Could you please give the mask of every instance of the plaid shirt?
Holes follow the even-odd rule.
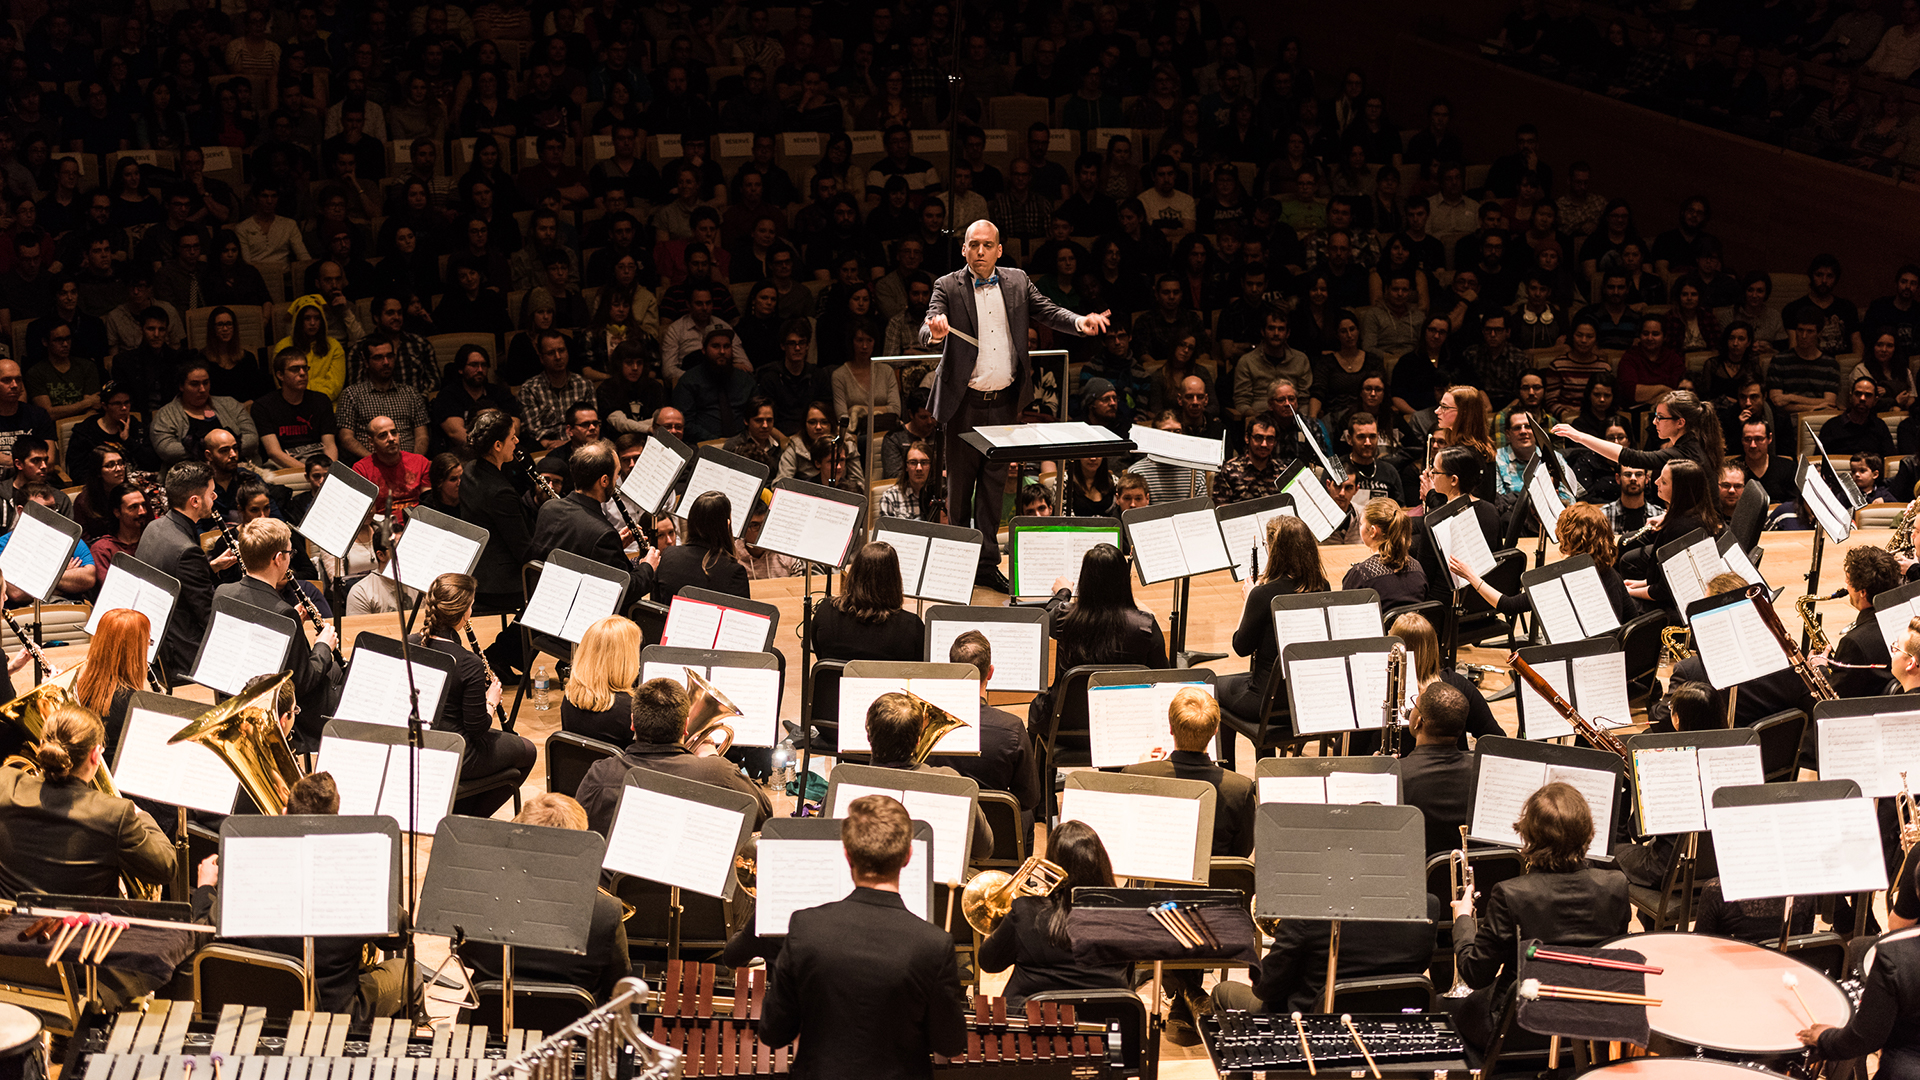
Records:
[[[1051,201],[1040,195],[1030,192],[1024,200],[1018,199],[1009,191],[992,200],[987,215],[1007,237],[1033,239],[1045,236],[1050,228],[1053,208]]]
[[[595,392],[591,383],[579,374],[569,372],[565,383],[557,389],[550,385],[544,372],[522,383],[516,392],[525,412],[526,429],[533,439],[543,441],[558,438],[564,429],[567,409],[576,403],[595,405]]]
[[[930,65],[922,67],[910,63],[902,69],[905,82],[906,97],[910,100],[925,99],[938,99],[945,94],[948,86],[946,75],[936,67]]]
[[[1350,226],[1343,230],[1350,237],[1353,261],[1363,267],[1372,268],[1379,261],[1379,246],[1376,233],[1372,230]],[[1317,229],[1304,243],[1308,267],[1322,267],[1326,261],[1325,250],[1330,228]]]
[[[415,445],[416,429],[429,426],[429,413],[425,398],[410,386],[397,381],[386,390],[378,389],[369,382],[359,381],[345,387],[335,407],[336,422],[341,429],[349,429],[363,444],[369,440],[369,426],[374,417],[389,416],[395,423],[403,451],[423,455],[427,447]]]
[[[1249,456],[1243,454],[1228,461],[1214,478],[1212,497],[1217,506],[1225,506],[1235,503],[1278,494],[1277,480],[1281,470],[1278,456],[1271,457],[1262,465],[1256,465]]]
[[[394,379],[396,384],[412,388],[424,396],[432,394],[441,382],[432,345],[422,336],[404,331],[393,337],[395,361]],[[365,366],[370,344],[381,338],[370,336],[355,343],[346,353],[347,367],[346,381],[349,385],[365,381]]]
[[[881,516],[912,519],[921,519],[920,495],[899,482],[881,490],[879,498],[879,512]]]

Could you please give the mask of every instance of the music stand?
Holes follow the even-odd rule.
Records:
[[[1317,543],[1323,543],[1330,537],[1344,519],[1346,512],[1340,511],[1318,477],[1302,461],[1294,460],[1276,479],[1277,492],[1294,498],[1296,513],[1309,527]]]
[[[1415,807],[1401,806],[1262,803],[1256,811],[1256,917],[1326,920],[1331,925],[1323,1011],[1332,1013],[1342,921],[1428,922],[1423,814]]]
[[[1277,645],[1282,649],[1291,644],[1324,643],[1332,640],[1375,636],[1382,626],[1379,594],[1368,587],[1327,592],[1274,595],[1269,604],[1269,613],[1274,622]],[[1319,615],[1319,632],[1310,638],[1306,633],[1312,629],[1297,622],[1307,617],[1282,612],[1293,613],[1313,610]],[[1345,611],[1349,607],[1369,609],[1364,613]],[[1298,627],[1298,637],[1285,631]]]
[[[774,817],[763,823],[757,856],[759,885],[755,913],[755,933],[761,936],[785,936],[791,912],[844,899],[853,890],[852,879],[844,857],[840,819],[823,817]],[[913,858],[902,875],[902,897],[909,910],[914,910],[918,899],[918,913],[931,920],[933,908],[933,881],[932,858]],[[805,874],[786,874],[786,849],[792,841],[798,850],[807,852]],[[933,841],[933,827],[922,819],[912,822],[914,844],[924,844],[930,857]],[[799,881],[803,887],[797,895],[788,895],[781,890],[791,881]]]
[[[1159,670],[1095,671],[1087,681],[1090,760],[1094,768],[1122,767],[1139,762],[1163,758],[1175,750],[1168,715],[1172,698],[1185,689],[1194,688],[1216,698],[1215,674],[1207,668],[1175,668]],[[1219,733],[1215,734],[1213,758],[1219,760]]]
[[[556,548],[546,553],[533,594],[520,614],[519,624],[531,632],[544,634],[577,645],[592,622],[617,613],[631,587],[632,575],[627,571],[585,557],[569,550]]]
[[[1204,885],[1208,880],[1218,795],[1213,785],[1202,781],[1138,774],[1080,770],[1068,773],[1061,797],[1060,820],[1082,819],[1105,839],[1116,876],[1167,883]],[[1143,821],[1164,827],[1176,814],[1193,814],[1193,832],[1178,839],[1191,844],[1187,851],[1156,852],[1135,850]]]
[[[1059,576],[1076,581],[1086,549],[1108,542],[1118,548],[1125,542],[1122,521],[1113,517],[1052,517],[1016,516],[1008,521],[1009,578],[1014,601],[1053,595],[1052,582]],[[1036,575],[1023,572],[1023,565],[1031,566],[1040,547],[1040,559],[1056,553],[1047,551],[1057,538],[1061,550],[1057,561],[1043,565]],[[1022,588],[1023,582],[1030,578],[1041,588],[1033,591]]]
[[[221,937],[299,937],[303,939],[305,1009],[315,1010],[314,939],[318,936],[394,935],[400,931],[401,878],[399,850],[400,826],[386,816],[289,815],[271,816],[233,815],[226,818],[220,826],[220,874],[218,923]],[[240,873],[228,849],[233,840],[305,841],[308,837],[342,837],[377,836],[386,841],[386,879],[383,899],[378,904],[385,917],[379,920],[354,919],[318,925],[306,915],[311,894],[323,890],[332,896],[329,906],[338,905],[340,893],[362,890],[370,894],[359,899],[374,907],[370,882],[345,872],[331,858],[327,867],[318,866],[312,845],[275,845],[301,867],[297,881],[281,877],[251,883],[249,906],[267,911],[252,910],[243,927],[233,927],[230,912],[236,890],[229,888],[230,879]]]
[[[843,760],[855,754],[871,754],[865,731],[866,712],[880,694],[897,691],[908,692],[966,722],[966,726],[950,731],[933,746],[940,755],[978,756],[981,685],[979,669],[970,664],[946,662],[914,662],[859,660],[848,661],[842,675],[839,702],[839,751]],[[873,686],[849,685],[856,680],[885,684]]]
[[[782,690],[780,658],[772,652],[689,649],[649,644],[641,649],[642,681],[655,677],[666,677],[690,686],[684,668],[695,668],[742,711],[733,721],[734,746],[773,747],[779,742],[778,707]],[[774,672],[773,690],[767,700],[759,702],[729,693],[711,673],[720,669]],[[655,665],[670,667],[677,671],[646,673]],[[755,705],[761,706],[761,715],[756,715]]]
[[[490,534],[485,529],[424,506],[415,506],[407,512],[405,528],[395,542],[392,558],[386,568],[374,572],[408,589],[416,590],[421,598],[410,605],[406,624],[410,628],[428,589],[439,576],[449,573],[471,575],[484,553]],[[397,599],[405,607],[404,590]]]
[[[1124,533],[1134,557],[1134,567],[1143,585],[1169,580],[1176,581],[1170,618],[1170,646],[1176,667],[1189,663],[1185,647],[1192,575],[1232,568],[1234,561],[1226,547],[1212,501],[1203,496],[1124,511],[1121,516]],[[1148,541],[1149,550],[1142,551],[1142,540]]]
[[[1265,553],[1266,526],[1272,518],[1280,516],[1297,516],[1294,497],[1290,495],[1273,495],[1231,504],[1216,510],[1216,516],[1229,553],[1234,558],[1233,577],[1237,582],[1258,576]],[[1238,552],[1247,551],[1250,557],[1244,564],[1238,559]]]
[[[1349,747],[1351,733],[1363,730],[1361,717],[1379,711],[1384,745],[1389,745],[1399,702],[1387,702],[1389,687],[1386,668],[1391,648],[1400,639],[1386,636],[1287,644],[1280,652],[1290,710],[1298,735],[1317,736],[1341,735],[1342,753]],[[1341,685],[1354,724],[1350,727],[1337,723],[1309,725],[1309,718],[1315,715],[1314,698],[1306,693],[1315,679],[1302,679],[1299,665],[1315,664],[1315,674],[1330,660],[1339,660]],[[1354,677],[1354,663],[1364,657],[1377,657],[1380,668],[1378,685],[1364,684]],[[1345,720],[1345,716],[1334,716],[1333,721]],[[1330,685],[1323,692],[1332,695]]]
[[[1006,691],[1037,694],[1046,691],[1050,676],[1046,661],[1048,655],[1049,611],[1043,607],[937,605],[926,609],[925,659],[930,662],[946,662],[954,639],[969,630],[978,630],[989,639],[995,659],[994,677],[985,687],[990,692]]]
[[[1898,640],[1912,618],[1920,618],[1920,582],[1912,582],[1873,596],[1872,605],[1878,630],[1878,641],[1890,644]]]
[[[342,811],[393,817],[404,832],[414,832],[406,812],[381,809],[392,801],[405,805],[408,778],[406,758],[394,751],[412,748],[407,727],[332,718],[325,724],[315,769],[332,772],[340,789]],[[451,813],[458,792],[460,767],[467,744],[463,736],[453,732],[429,730],[422,732],[421,751],[451,755],[450,768],[441,769],[441,791],[422,791],[421,826],[435,825]],[[365,757],[355,756],[339,761],[342,742],[382,746],[384,751]],[[373,756],[381,762],[379,775],[356,775],[373,771]],[[363,801],[371,802],[363,811],[358,805]]]
[[[1723,730],[1653,733],[1628,736],[1623,740],[1633,762],[1629,774],[1631,806],[1639,835],[1671,834],[1672,830],[1663,828],[1656,832],[1647,819],[1646,801],[1643,797],[1642,771],[1646,761],[1645,751],[1720,749],[1752,746],[1758,767],[1759,733],[1750,727]],[[1672,881],[1677,874],[1681,907],[1676,919],[1677,926],[1691,925],[1702,829],[1685,830],[1685,839],[1676,852],[1676,865],[1665,874]],[[1703,812],[1710,799],[1709,790],[1703,802]],[[1706,781],[1703,774],[1700,779],[1704,788]],[[1765,782],[1762,772],[1757,782]],[[1699,772],[1697,758],[1694,769]]]
[[[192,681],[208,686],[227,697],[239,694],[251,678],[284,670],[293,635],[304,633],[296,620],[265,610],[234,596],[215,596],[206,632],[199,646],[191,675]],[[221,663],[221,669],[208,671],[209,660]],[[232,659],[231,667],[221,662]]]
[[[1716,689],[1737,688],[1739,684],[1793,667],[1787,652],[1775,638],[1755,606],[1763,600],[1748,598],[1742,590],[1696,600],[1684,608],[1684,617],[1690,628],[1692,643],[1702,662],[1709,684]],[[1715,625],[1716,633],[1702,633],[1702,624]],[[1722,621],[1730,624],[1724,633],[1717,628]]]
[[[582,956],[587,952],[605,841],[593,831],[545,827],[450,815],[440,822],[418,902],[417,931],[450,938],[455,951],[464,942],[499,945],[502,953],[502,1031],[511,1032],[514,1026],[514,948],[523,946]]]
[[[1390,755],[1361,756],[1276,757],[1259,759],[1255,775],[1257,794],[1261,802],[1272,801],[1266,797],[1268,789],[1279,786],[1262,783],[1268,779],[1299,778],[1315,778],[1323,781],[1335,774],[1363,774],[1387,777],[1391,788],[1392,803],[1382,805],[1399,805],[1403,798],[1401,759]],[[1329,798],[1327,804],[1336,804]]]
[[[711,446],[703,446],[698,448],[687,490],[692,499],[709,491],[718,491],[728,497],[732,532],[737,537],[743,535],[752,510],[771,473],[769,465]]]
[[[659,513],[672,494],[681,477],[697,456],[695,450],[665,431],[655,430],[649,434],[640,457],[621,484],[618,493],[627,497],[642,512],[650,515]]]
[[[779,623],[780,610],[775,605],[689,585],[674,596],[661,644],[682,648],[717,649],[732,651],[765,651],[771,649]],[[713,628],[713,634],[683,642],[673,640],[673,628],[677,621],[673,614],[682,602],[721,609]],[[740,612],[765,620],[763,631],[755,624],[755,640],[749,642],[728,631],[726,624],[728,612]],[[740,648],[751,643],[752,649]]]
[[[1615,754],[1595,749],[1488,735],[1475,742],[1474,769],[1469,838],[1510,848],[1521,846],[1511,831],[1511,822],[1517,820],[1525,801],[1556,770],[1582,770],[1584,774],[1559,777],[1579,789],[1584,782],[1593,792],[1583,791],[1594,820],[1594,841],[1587,854],[1595,862],[1610,863],[1611,842],[1621,821],[1619,792],[1625,776],[1625,761]],[[1522,794],[1510,787],[1505,770],[1525,768],[1530,776],[1536,769],[1542,781]],[[1605,774],[1608,805],[1605,814],[1594,811],[1593,803],[1601,785],[1593,773]],[[1483,773],[1488,781],[1498,781],[1501,797],[1482,806]],[[1497,759],[1513,765],[1494,766],[1487,759]]]
[[[843,567],[855,542],[864,532],[861,516],[867,502],[863,495],[787,477],[773,482],[771,504],[755,546],[800,560],[810,571],[813,564],[829,568]]]
[[[980,530],[906,518],[879,517],[874,526],[873,539],[893,545],[901,562],[903,593],[906,597],[938,603],[965,605],[972,600],[973,578],[983,540]]]
[[[176,859],[175,896],[190,897],[193,878],[188,835],[189,810],[199,810],[222,815],[231,814],[239,802],[239,778],[210,748],[194,742],[171,743],[169,738],[206,710],[201,704],[161,693],[135,690],[131,695],[112,765],[112,774],[118,790],[176,807],[174,841]]]
[[[1612,632],[1621,626],[1600,580],[1593,556],[1583,553],[1524,571],[1521,576],[1521,585],[1534,609],[1535,621],[1548,644],[1563,644]],[[1575,598],[1575,582],[1580,584],[1580,596]]]
[[[828,777],[828,789],[823,806],[830,818],[844,817],[849,787],[856,789],[855,797],[876,790],[896,798],[916,821],[927,821],[933,829],[933,847],[930,851],[929,872],[935,881],[947,887],[949,920],[971,856],[974,818],[978,811],[979,783],[968,777],[933,771],[911,771],[842,762],[833,768]],[[946,845],[944,832],[958,831],[958,859]],[[949,800],[965,800],[964,816],[955,812],[958,804]],[[923,811],[941,810],[940,820],[923,815]],[[932,796],[935,800],[922,803],[918,795]]]
[[[1539,671],[1548,665],[1563,664],[1567,676],[1562,696],[1596,727],[1602,727],[1600,720],[1611,721],[1611,728],[1627,727],[1631,722],[1624,653],[1618,641],[1612,635],[1602,635],[1560,644],[1522,647],[1515,654]],[[1553,710],[1524,683],[1516,679],[1521,688],[1516,696],[1523,737],[1532,740],[1567,737],[1576,734],[1570,723]],[[1583,683],[1577,672],[1577,661],[1617,656],[1620,678],[1619,695],[1612,703],[1601,699],[1591,681],[1584,684],[1595,690],[1583,701],[1580,693]],[[1605,712],[1622,712],[1621,716],[1605,716]]]
[[[735,891],[734,858],[751,837],[759,803],[747,793],[689,780],[655,770],[632,767],[625,775],[621,801],[600,864],[601,868],[667,885],[669,894],[668,960],[678,962],[681,945],[682,889],[729,900]]]
[[[1829,536],[1834,544],[1843,543],[1853,530],[1852,510],[1865,503],[1850,473],[1831,469],[1831,459],[1826,462],[1828,469],[1843,478],[1843,493],[1836,496],[1808,457],[1800,459],[1796,486],[1801,494],[1801,506],[1813,520],[1810,525],[1815,536],[1806,577],[1808,595],[1818,595],[1824,548]],[[1803,631],[1802,650],[1808,650],[1810,635]],[[1817,435],[1812,435],[1822,457],[1827,457]],[[1806,426],[1811,436],[1811,424]]]
[[[71,559],[81,536],[81,525],[31,500],[25,500],[4,549],[0,551],[0,571],[12,585],[33,598],[34,644],[42,643],[40,604],[55,600],[61,573]],[[35,664],[35,684],[39,683],[49,673],[42,673],[37,658]],[[10,612],[5,619],[19,632]]]
[[[329,472],[327,480],[315,494],[302,521],[292,527],[326,554],[338,559],[345,557],[379,495],[379,489],[374,483],[350,469],[337,469]]]
[[[1137,449],[1134,442],[1095,425],[1070,421],[985,427],[962,433],[959,439],[983,456],[991,466],[1052,460],[1058,462],[1060,477],[1071,475],[1069,464],[1072,460],[1085,457],[1111,458],[1132,453]],[[1059,485],[1056,515],[1065,517],[1065,485]],[[1069,357],[1062,351],[1063,376],[1060,389],[1064,401],[1067,386],[1066,369]],[[1044,429],[1056,427],[1071,438],[1063,438]]]
[[[147,654],[150,675],[181,590],[180,581],[125,553],[114,558],[102,582],[100,593],[93,603],[86,629],[90,636],[97,634],[99,622],[106,612],[119,608],[129,608],[147,615],[150,626],[150,638]]]
[[[1740,857],[1729,854],[1729,839],[1742,844],[1765,831],[1766,821],[1747,820],[1751,815],[1737,813],[1746,808],[1776,808],[1838,801],[1849,803],[1855,817],[1851,834],[1830,828],[1821,830],[1830,857],[1796,867],[1797,883],[1809,887],[1805,895],[1853,892],[1871,893],[1888,885],[1873,801],[1863,798],[1860,786],[1852,780],[1823,780],[1720,788],[1712,795],[1713,808],[1724,811],[1725,836],[1716,831],[1723,895],[1728,901],[1775,895],[1785,896],[1779,947],[1783,950],[1790,933],[1794,895],[1790,887],[1769,889],[1751,880]],[[1857,868],[1841,866],[1840,849],[1850,846]],[[1803,880],[1808,874],[1817,877],[1812,883]],[[1779,885],[1786,885],[1784,874]]]
[[[409,720],[408,663],[422,691],[422,715],[439,718],[455,667],[454,657],[431,648],[414,653],[396,639],[370,631],[362,631],[355,639],[342,688],[332,716],[336,719],[405,728]]]

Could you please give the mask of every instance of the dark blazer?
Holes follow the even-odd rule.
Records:
[[[1900,1079],[1920,1075],[1920,930],[1910,929],[1885,936],[1877,943],[1874,962],[1866,977],[1862,1000],[1851,1021],[1843,1028],[1822,1032],[1817,1043],[1820,1054],[1832,1061],[1864,1056],[1877,1050],[1882,1053],[1879,1075]]]
[[[636,569],[626,556],[617,531],[602,512],[600,504],[589,495],[574,492],[562,498],[545,502],[538,511],[529,549],[531,558],[546,558],[553,550],[565,550],[619,570],[634,573],[629,595],[640,596],[652,589],[653,569],[644,562]]]
[[[1063,948],[1051,942],[1044,929],[1051,913],[1049,898],[1024,896],[1013,899],[1011,910],[982,945],[979,958],[983,970],[996,973],[1014,965],[1015,970],[1006,985],[1005,995],[1016,1002],[1036,993],[1051,990],[1130,988],[1128,965],[1089,966],[1075,962],[1072,948]]]
[[[1327,959],[1330,938],[1329,923],[1323,920],[1283,919],[1274,935],[1272,946],[1260,966],[1255,991],[1266,1011],[1282,1013],[1297,1010],[1306,1013],[1319,1012],[1324,1000]],[[1430,922],[1356,922],[1343,925],[1337,977],[1355,978],[1422,974],[1431,962],[1437,935],[1437,923],[1445,918],[1446,906],[1431,895],[1427,896]]]
[[[370,1019],[358,1010],[358,993],[364,947],[370,941],[389,948],[389,938],[319,937],[315,938],[314,973],[317,1006],[323,1010],[354,1015],[357,1020]],[[303,957],[304,943],[300,938],[221,938],[222,943],[267,951],[300,961]],[[192,910],[195,921],[210,923],[217,898],[217,890],[212,886],[198,886],[192,895]]]
[[[617,983],[631,972],[631,962],[620,902],[604,890],[596,893],[586,954],[576,955],[536,948],[516,948],[514,972],[516,980],[555,982],[581,987],[593,993],[599,1001],[609,1000]],[[465,943],[458,949],[462,960],[472,968],[474,981],[499,980],[502,968],[499,946]]]
[[[1620,871],[1584,868],[1566,872],[1536,871],[1494,884],[1486,901],[1484,925],[1471,914],[1454,919],[1453,938],[1456,963],[1469,985],[1478,988],[1496,983],[1495,998],[1500,1000],[1512,978],[1518,940],[1531,937],[1549,944],[1589,946],[1626,933],[1631,912],[1627,878]]]
[[[759,807],[754,826],[756,832],[771,813],[771,804],[763,791],[740,773],[739,768],[723,758],[697,756],[682,746],[634,742],[620,757],[598,761],[588,769],[575,796],[587,812],[590,828],[604,836],[609,836],[617,813],[626,774],[632,768],[651,769],[690,780],[746,793],[755,797]]]
[[[144,882],[161,885],[171,880],[175,867],[175,849],[150,816],[138,810],[131,801],[105,794],[76,779],[52,780],[14,768],[0,768],[0,898],[12,899],[25,892],[102,896],[118,896],[118,879],[123,870]]]
[[[1012,793],[1024,811],[1031,813],[1038,808],[1043,793],[1036,760],[1025,722],[1009,713],[983,704],[980,713],[980,753],[976,755],[929,756],[928,765],[947,768],[976,781],[982,789]]]
[[[744,566],[731,558],[720,559],[711,571],[704,569],[702,563],[710,548],[691,544],[681,544],[662,550],[659,566],[653,573],[652,591],[655,602],[666,604],[685,587],[696,587],[745,598],[751,598],[749,576]]]
[[[1212,850],[1213,855],[1250,856],[1254,847],[1255,816],[1258,804],[1257,793],[1253,779],[1222,768],[1203,752],[1176,750],[1164,760],[1135,763],[1122,768],[1123,773],[1204,781],[1215,787],[1217,795]]]
[[[1013,355],[1013,383],[1017,406],[1029,383],[1030,358],[1027,331],[1032,321],[1059,333],[1080,336],[1077,315],[1052,303],[1033,284],[1026,272],[1002,264],[996,268]],[[962,405],[979,353],[978,347],[951,333],[942,342],[942,358],[936,371],[930,408],[942,423],[951,420]],[[978,340],[980,333],[971,268],[963,267],[936,280],[926,316],[945,315],[952,329]],[[918,329],[918,342],[923,346],[931,346],[930,333],[924,323]]]
[[[1834,645],[1831,655],[1834,660],[1848,664],[1886,664],[1887,640],[1880,632],[1874,610],[1870,607],[1859,613],[1855,622]],[[1887,665],[1874,668],[1828,668],[1828,678],[1836,693],[1843,698],[1874,696],[1883,693],[1891,673]]]
[[[994,844],[994,834],[982,811],[976,803],[973,814],[970,859],[977,859],[992,851]],[[875,767],[891,769],[906,772],[937,773],[956,776],[960,774],[954,769],[929,763],[916,764],[909,761],[884,762],[875,760],[870,763]]]
[[[327,646],[308,642],[306,622],[297,609],[268,584],[250,576],[243,576],[239,582],[219,586],[213,595],[237,599],[262,610],[293,619],[298,627],[290,640],[286,663],[292,673],[295,695],[299,710],[290,739],[297,751],[317,751],[326,719],[332,713],[345,673],[338,656]]]
[[[1425,820],[1426,852],[1429,857],[1461,846],[1459,826],[1468,824],[1471,814],[1473,763],[1471,755],[1450,746],[1417,745],[1400,761],[1403,804],[1421,809]]]
[[[521,570],[531,551],[530,532],[518,489],[500,468],[482,458],[477,458],[468,463],[461,486],[460,518],[488,531],[488,539],[474,572],[478,592],[484,594],[519,593],[522,589]]]
[[[924,623],[919,615],[903,609],[892,610],[879,623],[863,623],[844,613],[837,602],[824,604],[816,608],[813,617],[814,648],[817,658],[827,660],[866,660],[920,662],[924,656]]]
[[[759,1038],[770,1046],[784,1046],[799,1036],[803,1041],[792,1071],[797,1080],[920,1080],[933,1076],[932,1054],[958,1055],[967,1045],[963,1001],[950,934],[908,911],[898,893],[857,887],[845,900],[793,913],[786,942],[772,966],[768,994],[759,1027]]]
[[[610,708],[594,712],[579,707],[563,699],[561,710],[561,730],[605,742],[617,746],[624,746],[632,741],[631,695],[625,692],[616,692]]]
[[[191,671],[197,651],[210,621],[214,582],[209,559],[199,544],[199,528],[176,508],[149,523],[142,532],[139,544],[140,560],[180,581],[181,591],[168,620],[161,653],[169,677],[177,679]]]

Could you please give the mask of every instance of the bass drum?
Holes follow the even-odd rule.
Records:
[[[1839,985],[1820,971],[1790,956],[1748,942],[1713,935],[1663,932],[1630,935],[1604,943],[1601,947],[1637,950],[1664,973],[1645,976],[1646,994],[1663,1002],[1646,1010],[1651,1031],[1649,1051],[1665,1057],[1704,1057],[1785,1071],[1807,1060],[1808,1049],[1800,1044],[1796,1034],[1808,1026],[1808,1010],[1816,1022],[1842,1028],[1851,1020],[1855,1006]]]
[[[0,1080],[44,1080],[47,1075],[47,1057],[42,1023],[34,1013],[16,1005],[0,1003]]]

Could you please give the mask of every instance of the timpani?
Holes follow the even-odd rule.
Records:
[[[12,1004],[0,1003],[0,1080],[40,1080],[47,1075],[42,1021],[29,1010]]]
[[[1803,1057],[1807,1051],[1796,1035],[1808,1026],[1807,1009],[1816,1022],[1843,1028],[1853,1017],[1853,1003],[1830,977],[1790,955],[1744,941],[1713,935],[1673,932],[1632,934],[1605,943],[1600,947],[1636,950],[1664,972],[1645,976],[1645,993],[1663,1002],[1646,1010],[1652,1036],[1648,1049],[1658,1055],[1699,1056],[1781,1067]],[[1795,975],[1805,1010],[1781,976]]]
[[[1579,1074],[1579,1080],[1718,1080],[1789,1080],[1785,1075],[1753,1065],[1693,1057],[1636,1057],[1595,1067]]]

